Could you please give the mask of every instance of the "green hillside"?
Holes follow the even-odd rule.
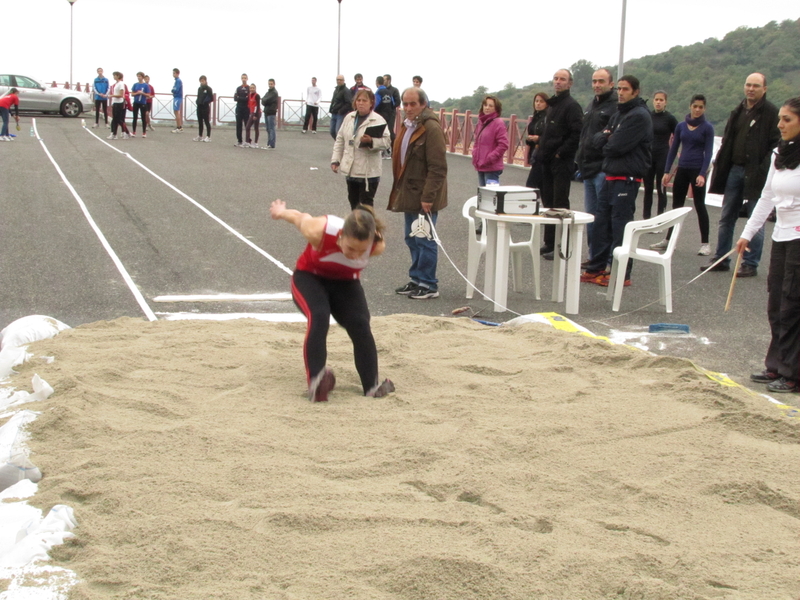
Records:
[[[656,90],[665,89],[669,95],[669,110],[680,119],[687,113],[690,97],[697,93],[705,94],[708,100],[707,117],[714,125],[717,135],[721,135],[729,113],[742,98],[744,81],[748,74],[757,71],[766,74],[768,87],[767,97],[778,106],[791,97],[800,95],[800,20],[793,21],[773,22],[759,28],[742,27],[729,33],[721,40],[713,38],[687,46],[677,46],[663,53],[630,60],[625,63],[625,74],[635,75],[642,82],[642,97],[649,99]],[[526,118],[532,111],[531,106],[533,95],[540,90],[552,94],[552,87],[549,81],[528,85],[520,89],[509,83],[501,90],[493,93],[503,101],[503,116],[513,114]],[[571,66],[575,82],[571,92],[583,107],[592,99],[591,76],[597,66],[586,60],[580,60]],[[436,108],[478,111],[482,97],[489,91],[484,87],[479,87],[472,95],[431,104]],[[615,74],[617,65],[604,65]]]

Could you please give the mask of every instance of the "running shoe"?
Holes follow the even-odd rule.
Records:
[[[610,275],[603,275],[597,279],[594,283],[603,287],[608,287],[609,283]],[[627,287],[631,286],[631,279],[625,279],[622,287]]]
[[[204,139],[199,136],[195,136],[193,139],[194,142],[200,142]]]
[[[781,376],[780,379],[771,383],[767,384],[767,390],[771,392],[780,393],[797,393],[800,389],[797,381],[793,381]]]
[[[206,136],[206,137],[202,139],[202,142],[206,142],[207,143],[211,142],[211,140],[210,136]]]
[[[328,402],[328,393],[334,389],[336,381],[335,376],[332,370],[326,367],[318,376],[313,379],[309,388],[309,400],[313,402]]]
[[[420,286],[416,283],[410,281],[402,287],[396,289],[394,293],[401,295],[408,295],[417,290]]]
[[[365,394],[365,396],[378,398],[383,397],[390,393],[395,391],[395,387],[392,381],[386,378],[384,381],[378,384]]]
[[[755,373],[750,375],[750,380],[757,383],[771,383],[775,381],[780,379],[780,375],[776,372],[765,369],[759,373]]]
[[[407,296],[412,299],[430,299],[439,297],[439,291],[427,288],[419,287]]]
[[[710,245],[708,244],[701,244],[701,246],[697,254],[701,256],[708,256],[711,254]]]
[[[114,140],[118,139],[116,135],[112,134],[110,134],[107,138],[107,139],[112,140]]]
[[[580,277],[580,282],[587,282],[594,283],[594,280],[601,276],[605,275],[607,271],[584,271]]]

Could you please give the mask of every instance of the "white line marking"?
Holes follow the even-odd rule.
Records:
[[[59,175],[79,205],[85,216],[88,222],[95,232],[101,243],[106,250],[146,316],[151,321],[156,321],[157,318],[138,289],[120,260],[90,214],[85,204],[56,162],[38,133],[38,129],[36,125],[36,119],[32,119],[32,124],[37,139]]]
[[[237,294],[229,294],[225,293],[213,295],[166,295],[158,296],[152,299],[155,302],[245,302],[268,301],[286,301],[292,299],[291,294],[287,292],[279,292],[281,293],[261,294],[251,294],[247,295]]]
[[[230,226],[192,198],[177,188],[127,153],[109,144],[84,126],[85,131],[106,145],[128,158],[158,180],[190,202],[202,211],[260,254],[272,262],[288,274],[292,275],[292,270],[287,267],[281,262],[269,254]]]
[[[159,312],[157,314],[167,320],[208,320],[223,321],[247,318],[251,318],[262,321],[275,322],[306,322],[305,316],[301,313],[224,313],[220,314],[204,313],[177,313]],[[330,323],[334,323],[332,317]]]

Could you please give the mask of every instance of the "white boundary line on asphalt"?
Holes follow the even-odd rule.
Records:
[[[84,130],[98,140],[114,150],[125,156],[141,168],[204,212],[210,217],[250,247],[273,263],[288,274],[292,275],[292,270],[234,229],[198,202],[167,181],[127,153],[108,143],[102,139],[83,125]]]
[[[292,300],[291,294],[287,292],[280,292],[278,293],[254,294],[234,294],[224,293],[208,295],[164,295],[151,298],[155,302],[160,302],[164,303],[175,302],[253,302],[276,301],[285,301]]]
[[[38,141],[59,175],[77,202],[89,224],[95,232],[102,245],[109,255],[143,311],[148,320],[153,321],[158,320],[156,316],[149,306],[105,236],[99,228],[89,212],[87,207],[52,156],[44,142],[38,134],[38,130],[35,117],[32,121],[32,125]]]

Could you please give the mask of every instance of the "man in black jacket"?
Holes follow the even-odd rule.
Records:
[[[724,131],[722,144],[716,158],[709,189],[710,193],[724,194],[721,217],[719,223],[717,248],[709,266],[731,250],[734,239],[734,231],[744,200],[747,200],[747,214],[750,215],[760,196],[769,171],[771,153],[781,139],[778,128],[778,109],[766,99],[766,77],[760,73],[753,73],[747,77],[744,88],[745,98],[731,113]],[[743,263],[736,275],[738,277],[756,277],[763,246],[764,232],[763,226],[750,242],[749,249],[743,255]],[[730,271],[730,257],[715,267],[713,271]],[[708,265],[700,268],[706,270]]]
[[[267,145],[264,149],[274,149],[276,144],[276,117],[278,109],[279,99],[279,94],[275,87],[275,79],[268,79],[268,91],[263,95],[262,104],[264,108],[264,115],[268,139]]]
[[[544,129],[536,153],[537,158],[541,160],[543,166],[542,199],[544,207],[570,208],[569,193],[574,170],[575,155],[578,148],[582,126],[583,111],[577,101],[571,97],[570,89],[573,83],[572,73],[566,69],[560,69],[554,74],[553,83],[555,94],[546,101],[549,107]],[[539,251],[547,259],[552,261],[555,242],[555,226],[549,225],[545,227],[543,247]]]
[[[612,116],[617,112],[618,98],[614,88],[614,81],[611,73],[608,69],[602,68],[594,72],[592,78],[592,85],[595,97],[586,107],[584,112],[583,125],[576,160],[584,185],[584,203],[585,211],[596,216],[599,193],[605,180],[605,175],[602,170],[603,152],[593,147],[593,139],[596,134],[606,128]],[[586,225],[589,250],[589,261],[595,255],[593,242],[594,222]]]
[[[237,147],[242,147],[243,139],[243,128],[249,117],[249,111],[248,102],[250,90],[248,83],[248,77],[246,73],[242,73],[241,78],[242,85],[237,87],[233,98],[236,103],[236,113],[235,111],[236,125]]]
[[[628,75],[620,78],[617,85],[618,99],[618,110],[604,130],[595,134],[593,141],[595,148],[602,151],[603,157],[602,170],[606,176],[598,200],[597,212],[594,227],[596,254],[591,258],[580,280],[608,286],[608,276],[605,272],[614,249],[621,245],[626,224],[634,219],[636,199],[641,182],[648,172],[651,164],[651,145],[653,137],[652,120],[644,100],[639,97],[640,87],[638,78]],[[625,278],[625,285],[630,285],[631,262],[629,260]]]
[[[345,116],[352,111],[352,97],[350,91],[345,84],[345,79],[343,75],[338,75],[336,79],[337,84],[332,97],[330,108],[330,118],[331,116],[330,130],[331,136],[336,140],[338,132]]]

